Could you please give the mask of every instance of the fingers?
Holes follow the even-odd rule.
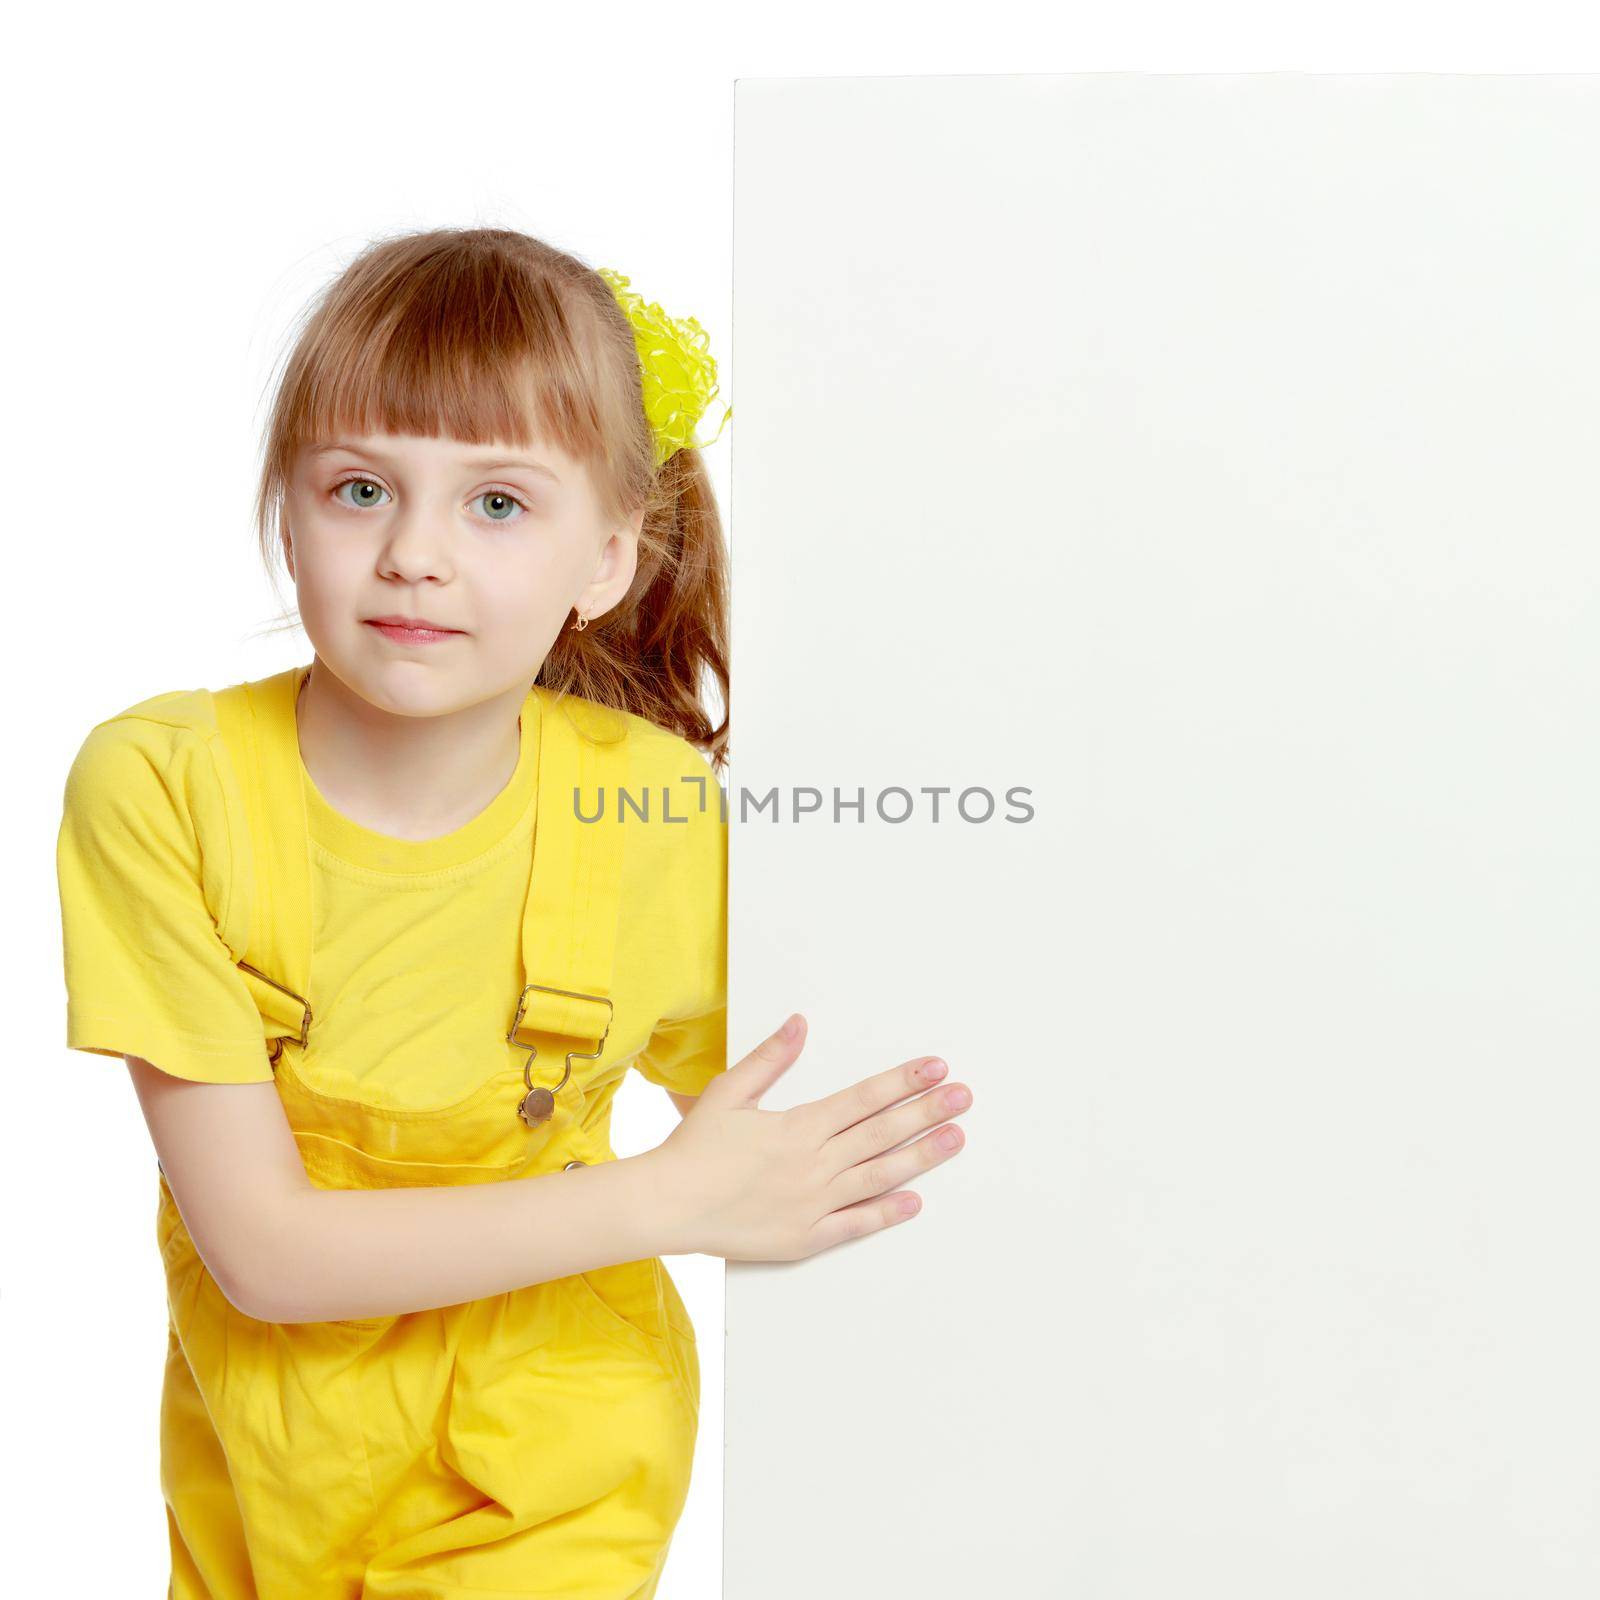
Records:
[[[832,1182],[826,1193],[836,1207],[871,1199],[956,1156],[964,1146],[964,1136],[961,1130],[949,1123],[903,1147],[846,1168]]]
[[[920,1196],[907,1191],[899,1191],[832,1212],[814,1225],[810,1233],[809,1252],[813,1254],[844,1242],[871,1234],[909,1220],[921,1210]]]
[[[915,1135],[967,1110],[972,1102],[972,1093],[966,1084],[956,1083],[925,1090],[913,1099],[890,1107],[834,1135],[824,1146],[824,1155],[841,1171],[888,1152]]]
[[[867,1078],[803,1107],[796,1108],[817,1124],[820,1140],[826,1140],[939,1081],[948,1068],[938,1058],[918,1057]]]
[[[706,1092],[733,1093],[740,1103],[755,1105],[765,1093],[794,1062],[803,1049],[806,1036],[806,1023],[802,1014],[794,1013],[732,1068],[712,1081]]]
[[[839,1197],[841,1203],[812,1227],[811,1236],[814,1251],[907,1221],[921,1210],[920,1196],[897,1187],[907,1179],[949,1161],[964,1148],[964,1134],[948,1123],[907,1146],[846,1168],[832,1183],[830,1198]],[[922,1101],[939,1101],[943,1096],[926,1095]],[[932,1113],[920,1111],[925,1118]]]

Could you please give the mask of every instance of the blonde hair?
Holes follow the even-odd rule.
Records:
[[[631,325],[606,280],[584,262],[525,233],[499,228],[443,228],[380,239],[367,246],[309,307],[274,388],[253,514],[260,552],[269,574],[284,555],[282,509],[298,450],[344,431],[408,433],[481,444],[497,439],[528,446],[536,428],[589,470],[607,520],[619,523],[644,506],[637,574],[623,601],[581,631],[563,627],[535,681],[642,716],[703,748],[718,769],[726,764],[728,744],[728,558],[712,486],[697,449],[679,449],[658,470]],[[725,711],[714,727],[701,702],[701,682],[710,671]]]

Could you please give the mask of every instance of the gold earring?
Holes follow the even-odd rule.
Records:
[[[579,611],[577,615],[577,620],[573,626],[573,631],[582,631],[588,626],[588,619]]]

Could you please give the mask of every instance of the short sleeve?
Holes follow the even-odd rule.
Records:
[[[726,1003],[700,1016],[660,1022],[643,1052],[634,1060],[640,1075],[672,1092],[688,1096],[698,1096],[711,1080],[726,1070]]]
[[[96,724],[82,744],[68,773],[56,853],[67,999],[67,1046],[104,1056],[138,1055],[174,1076],[205,1082],[242,1083],[272,1080],[259,1012],[219,933],[212,906],[228,889],[227,819],[214,759],[203,732],[177,723],[127,714]]]
[[[727,894],[728,832],[724,794],[708,763],[695,747],[682,740],[682,758],[677,769],[689,782],[678,785],[675,794],[690,797],[687,826],[663,830],[675,837],[665,868],[670,881],[667,901],[675,910],[673,943],[676,955],[676,999],[669,1014],[662,1017],[634,1064],[643,1077],[675,1093],[696,1097],[727,1065]]]

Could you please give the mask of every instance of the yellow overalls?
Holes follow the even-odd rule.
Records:
[[[358,1320],[279,1325],[246,1317],[226,1300],[200,1260],[161,1172],[157,1226],[169,1293],[169,1343],[161,1410],[161,1476],[172,1550],[171,1600],[392,1600],[447,1596],[640,1600],[653,1595],[688,1488],[698,1418],[699,1372],[693,1326],[659,1258],[614,1265],[446,1308]],[[543,690],[534,860],[522,930],[524,989],[506,1000],[520,1066],[491,1073],[470,1095],[437,1111],[399,1111],[322,1093],[296,1073],[309,1032],[310,882],[294,701],[304,667],[215,693],[225,748],[224,791],[252,870],[240,873],[223,937],[260,1008],[280,1096],[310,1178],[318,1187],[384,1187],[502,1181],[610,1159],[609,1110],[591,1116],[584,1085],[608,1047],[629,1046],[647,1026],[610,987],[626,830],[609,805],[603,821],[579,821],[573,805],[628,784],[627,740],[607,741],[607,709]]]

